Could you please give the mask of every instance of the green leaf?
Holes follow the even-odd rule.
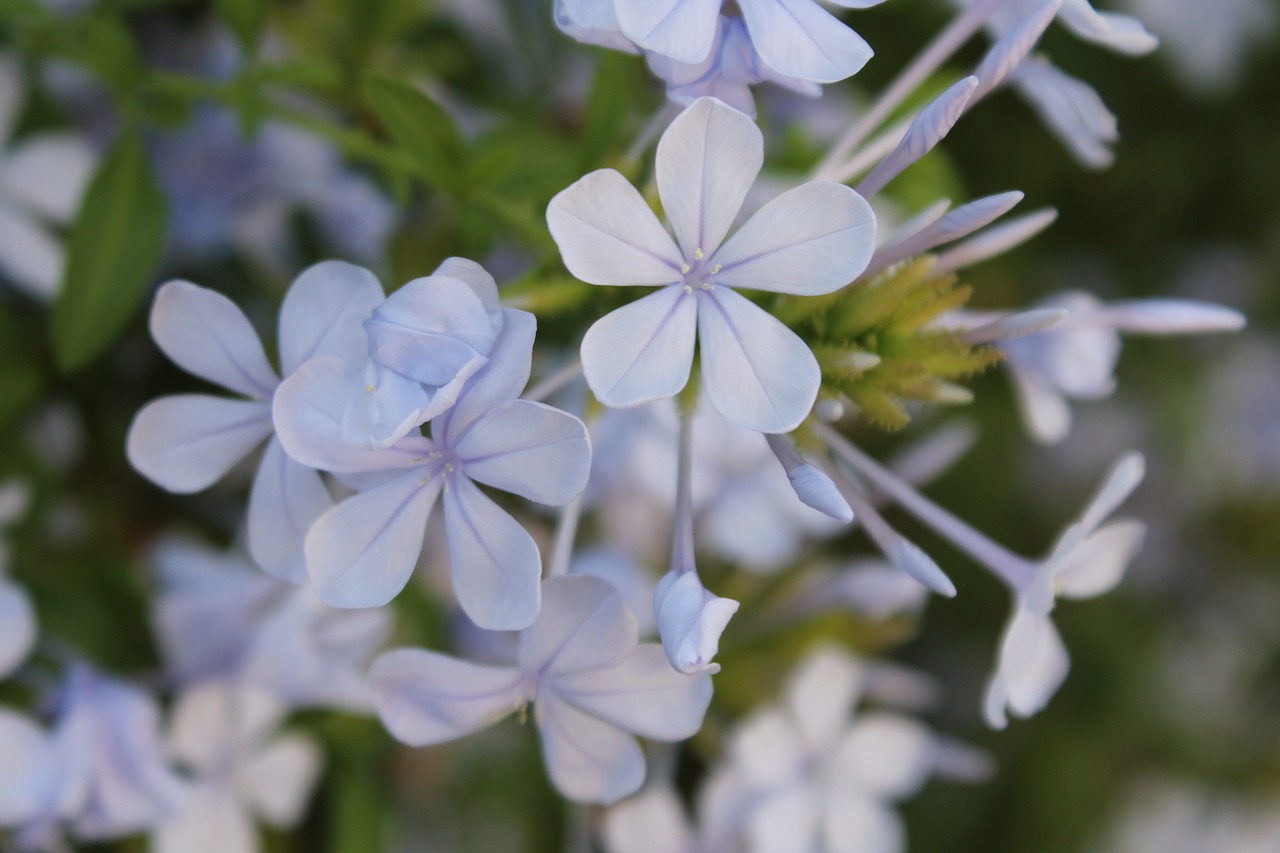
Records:
[[[385,126],[393,140],[415,163],[421,176],[436,187],[450,192],[460,188],[465,148],[462,135],[452,118],[445,110],[417,89],[381,76],[369,75],[364,79],[363,92],[366,100]]]
[[[62,370],[71,371],[86,365],[114,340],[135,311],[160,260],[165,238],[166,205],[137,134],[125,131],[92,179],[70,237],[63,287],[52,309],[51,330],[55,359]]]
[[[266,0],[216,0],[216,7],[220,16],[248,53],[255,51],[263,26],[266,10]]]
[[[582,155],[584,167],[591,168],[599,164],[605,155],[625,139],[629,107],[633,102],[632,92],[636,86],[633,58],[617,52],[609,52],[601,55],[585,111],[585,121],[582,134]]]

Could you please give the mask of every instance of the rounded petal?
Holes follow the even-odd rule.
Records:
[[[785,699],[786,705],[797,726],[797,730],[810,750],[820,753],[834,746],[852,714],[854,706],[865,688],[866,672],[861,662],[848,653],[834,646],[825,646],[809,655],[791,677]]]
[[[258,336],[240,309],[222,294],[184,281],[172,281],[162,286],[156,294],[150,317],[150,331],[157,344],[173,362],[189,373],[251,398],[269,400],[279,381],[267,360]]]
[[[814,180],[786,192],[764,205],[727,241],[714,257],[720,268],[711,281],[734,287],[803,295],[825,294],[845,286],[865,270],[875,249],[876,220],[868,201],[848,186]]]
[[[562,795],[578,802],[611,804],[638,790],[644,781],[645,765],[643,755],[634,738],[617,728],[580,711],[551,692],[538,695],[537,710],[544,758],[552,782]]]
[[[614,667],[562,675],[554,679],[554,689],[562,698],[591,715],[632,733],[655,740],[678,741],[693,736],[700,729],[712,696],[711,676],[706,673],[688,675],[675,671],[669,663],[660,645],[644,644],[635,648],[627,658]]]
[[[637,190],[618,172],[608,169],[591,172],[552,198],[547,211],[548,226],[570,273],[584,282],[603,285],[655,285],[672,283],[681,280],[682,257],[676,245]]]
[[[304,552],[304,542],[311,525],[334,504],[318,472],[296,462],[287,455],[278,439],[273,438],[268,444],[254,480],[250,495],[247,519],[249,550],[254,559],[268,574],[293,584],[300,584],[308,580]]]
[[[50,232],[26,215],[6,204],[0,204],[0,272],[9,281],[28,295],[44,302],[51,301],[61,286],[64,269],[64,255],[62,246]]]
[[[541,403],[514,399],[492,409],[475,421],[454,449],[462,460],[465,474],[474,480],[546,505],[559,506],[569,503],[585,489],[590,471],[591,449],[585,425],[576,417]]]
[[[718,649],[720,636],[739,606],[739,602],[718,597],[706,589],[695,571],[673,571],[660,580],[654,594],[654,613],[664,649],[672,667],[682,673],[719,672],[720,666],[713,661]]]
[[[0,826],[12,827],[36,818],[54,807],[53,773],[57,762],[50,739],[33,720],[6,708],[0,708]]]
[[[606,405],[616,407],[629,406],[676,395],[687,383],[693,359],[697,312],[696,300],[680,286],[668,286],[614,311],[594,323],[583,338],[581,352],[584,374],[595,396]]]
[[[398,740],[413,746],[424,746],[450,741],[485,728],[519,708],[529,697],[529,678],[521,670],[468,663],[427,650],[404,648],[387,652],[377,658],[370,669],[369,682],[375,708],[384,725]]]
[[[618,21],[623,33],[639,47],[684,63],[699,63],[706,59],[712,47],[719,18],[721,0],[624,0],[615,4]]]
[[[859,35],[811,0],[738,0],[749,32],[762,60],[775,71],[783,75],[821,83],[837,82],[857,73],[873,55],[873,51]]]
[[[695,258],[699,249],[708,257],[717,250],[735,219],[740,208],[763,163],[763,137],[754,122],[744,114],[713,98],[699,98],[674,120],[658,142],[656,157],[656,178],[665,213],[686,258]]]
[[[832,758],[842,780],[847,780],[851,786],[885,798],[898,799],[912,795],[923,785],[934,766],[934,737],[928,729],[913,720],[892,714],[874,713],[861,717],[836,748]]]
[[[890,808],[870,797],[854,795],[834,798],[824,810],[822,817],[822,830],[827,853],[902,853],[906,850],[905,835],[901,818]]]
[[[244,808],[230,792],[214,785],[199,786],[184,800],[181,810],[175,817],[160,824],[151,832],[151,850],[155,853],[258,853],[259,847],[257,832]]]
[[[415,469],[381,486],[356,495],[330,509],[315,522],[305,540],[306,563],[313,587],[323,601],[335,607],[374,607],[386,604],[402,590],[412,573],[421,550],[428,517],[441,488],[440,476],[426,476],[424,469]]]
[[[1059,443],[1067,437],[1071,428],[1072,416],[1069,404],[1044,376],[1030,368],[1024,367],[1012,359],[1007,362],[1016,391],[1016,401],[1026,429],[1037,442],[1050,445]]]
[[[25,137],[0,163],[0,185],[7,197],[18,199],[28,209],[56,223],[68,223],[75,215],[85,188],[98,162],[98,155],[83,137],[69,133],[41,133]]]
[[[323,762],[323,754],[318,744],[311,738],[295,734],[287,734],[273,740],[264,747],[256,750],[239,768],[239,779],[246,801],[268,825],[279,828],[288,828],[297,825],[304,815],[306,804],[319,777]]]
[[[1055,566],[1054,582],[1057,594],[1070,598],[1091,598],[1108,592],[1118,585],[1128,565],[1141,549],[1145,536],[1145,525],[1134,521],[1117,521],[1101,527],[1068,552]]]
[[[23,589],[0,576],[0,679],[4,679],[24,661],[34,645],[37,634],[36,617],[29,598]]]
[[[356,364],[368,351],[368,339],[362,323],[384,299],[382,287],[374,275],[364,268],[341,261],[330,260],[313,265],[297,276],[285,296],[279,318],[279,342],[282,370],[286,377],[309,359],[318,356],[333,356]]]
[[[605,848],[610,853],[687,853],[698,848],[682,803],[671,788],[651,786],[635,796],[609,809],[604,815],[602,832]]]
[[[444,496],[445,518],[454,591],[464,612],[479,627],[489,630],[523,630],[533,622],[539,611],[541,562],[537,546],[528,532],[513,518],[479,490],[469,478],[464,475],[450,477]]]
[[[262,402],[237,400],[202,395],[178,395],[157,399],[139,411],[132,422],[127,439],[127,455],[134,468],[153,482],[172,493],[197,493],[213,484],[272,432],[269,406]]]
[[[432,275],[449,277],[464,282],[475,294],[488,312],[495,327],[500,329],[503,321],[503,315],[496,280],[481,265],[469,259],[458,257],[451,257],[442,262]]]
[[[817,396],[821,381],[820,367],[806,343],[779,321],[729,288],[719,287],[710,292],[700,291],[698,321],[704,390],[714,407],[728,419],[748,429],[773,433],[793,431],[807,416]]]
[[[536,317],[531,313],[514,309],[504,309],[502,329],[488,355],[488,362],[462,384],[452,389],[442,389],[436,397],[449,392],[455,394],[453,406],[433,426],[433,435],[443,443],[452,444],[458,441],[474,421],[497,405],[518,397],[527,385],[531,372],[532,352],[537,326]],[[438,407],[433,400],[433,410]]]
[[[1004,711],[1005,705],[1020,717],[1032,716],[1044,707],[1066,678],[1070,665],[1069,655],[1050,617],[1019,606],[1006,630],[1001,646],[997,669],[987,689],[985,713],[988,724],[995,728],[1003,728],[1006,722]]]
[[[543,583],[544,599],[538,619],[521,635],[518,656],[521,669],[559,675],[589,670],[605,669],[619,665],[636,648],[638,640],[636,622],[620,593],[604,580],[592,576],[569,575],[549,579]]]

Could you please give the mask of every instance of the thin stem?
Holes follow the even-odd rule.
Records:
[[[553,546],[552,556],[549,563],[547,575],[551,577],[563,576],[568,573],[575,538],[582,510],[583,496],[579,496],[562,508]]]
[[[832,148],[814,171],[814,179],[831,180],[842,171],[841,165],[871,133],[935,71],[953,55],[991,16],[1006,0],[978,0],[973,5],[956,16],[915,59],[912,63],[905,68],[872,106]]]
[[[537,383],[533,388],[523,395],[523,399],[536,402],[543,401],[563,388],[582,375],[583,366],[580,359],[576,358],[571,362]]]
[[[902,507],[971,556],[974,560],[987,567],[1014,589],[1021,589],[1037,571],[1035,564],[1003,547],[933,502],[864,453],[827,424],[815,423],[813,429],[837,456],[870,480],[880,490]]]
[[[695,567],[693,528],[691,450],[692,438],[692,412],[686,407],[681,407],[678,444],[677,485],[672,546],[671,566],[673,571],[692,571]]]
[[[662,106],[642,129],[623,156],[623,163],[630,167],[638,163],[644,152],[653,141],[666,127],[674,117],[679,107],[669,101],[664,101]]]

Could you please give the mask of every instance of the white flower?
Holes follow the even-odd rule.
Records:
[[[608,406],[625,406],[676,395],[688,381],[696,339],[700,340],[703,387],[712,404],[734,423],[763,432],[790,432],[808,415],[820,385],[820,369],[809,347],[791,330],[736,292],[738,287],[802,295],[826,294],[851,282],[866,266],[874,246],[875,219],[867,202],[847,186],[813,181],[783,194],[757,211],[730,239],[724,240],[763,161],[763,138],[750,118],[714,99],[703,98],[676,118],[658,144],[656,176],[659,192],[677,240],[664,229],[638,192],[615,170],[594,171],[557,195],[548,208],[548,224],[570,272],[583,281],[604,285],[662,285],[659,290],[595,322],[581,343],[584,372],[594,394]]]
[[[397,649],[378,657],[370,671],[370,684],[381,720],[396,738],[415,747],[443,743],[480,730],[533,701],[545,760],[552,782],[568,799],[609,804],[639,789],[645,774],[644,757],[632,734],[671,742],[692,736],[700,726],[712,694],[709,675],[686,676],[672,670],[658,644],[638,644],[635,622],[619,594],[602,579],[584,576],[562,576],[543,582],[543,605],[536,621],[521,634],[516,666],[502,667],[474,664],[422,649]]]
[[[0,539],[0,679],[5,678],[24,661],[34,645],[38,633],[35,614],[26,590],[6,578],[9,557],[8,544]],[[0,483],[0,530],[19,520],[25,514],[30,503],[30,490],[26,483],[15,478]]]

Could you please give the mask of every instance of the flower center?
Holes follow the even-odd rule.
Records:
[[[713,291],[716,285],[710,280],[721,271],[720,263],[710,263],[703,249],[700,247],[695,249],[693,259],[682,264],[681,271],[684,277],[684,282],[683,286],[686,293],[691,294],[697,289],[708,291]]]

